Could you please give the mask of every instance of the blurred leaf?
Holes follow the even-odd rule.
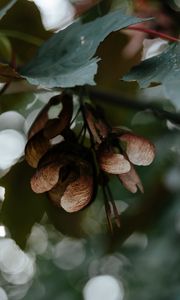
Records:
[[[12,169],[6,176],[1,179],[1,184],[6,188],[6,195],[4,203],[3,201],[3,206],[0,212],[0,217],[3,222],[8,228],[11,233],[12,238],[16,241],[17,244],[24,248],[27,238],[31,231],[33,224],[40,221],[43,215],[45,207],[44,206],[44,197],[35,195],[31,190],[29,181],[32,175],[33,170],[29,168],[25,162],[21,162],[20,164],[16,164]]]
[[[141,88],[146,88],[152,83],[161,83],[168,98],[170,98],[172,102],[178,111],[180,108],[180,100],[179,102],[180,87],[179,83],[180,77],[180,44],[172,44],[161,54],[157,56],[151,58],[144,61],[139,65],[135,67],[126,75],[122,78],[127,81],[131,81],[136,80],[139,84]]]
[[[4,35],[0,33],[0,54],[1,60],[6,61],[6,62],[10,61],[12,55],[12,51],[11,44],[8,38]]]
[[[148,124],[149,125],[155,122],[156,122],[156,118],[153,114],[152,111],[148,110],[144,110],[146,111],[140,111],[134,115],[133,120],[132,118],[132,123],[133,127],[135,125],[144,125]]]
[[[19,79],[22,77],[14,70],[16,69],[14,69],[7,64],[4,64],[0,63],[0,81],[3,82],[5,81],[6,82],[10,80]]]
[[[11,38],[17,39],[27,43],[30,44],[37,46],[40,46],[43,42],[43,40],[33,35],[26,33],[21,32],[16,30],[10,30],[2,29],[4,30],[0,30],[0,35],[5,36]]]
[[[95,53],[98,46],[105,38],[108,35],[112,32],[136,23],[141,22],[144,20],[129,16],[123,15],[121,11],[115,11],[106,15],[91,22],[83,24],[79,21],[76,22],[65,29],[57,33],[46,42],[40,49],[38,53],[29,64],[28,64],[21,70],[21,74],[32,84],[45,86],[51,88],[60,86],[61,87],[72,87],[72,86],[88,84],[95,85],[94,76],[97,71],[97,66],[98,58],[92,58]]]
[[[133,4],[132,0],[114,0],[112,1],[111,10],[116,9],[120,9],[125,13],[130,13],[132,12]]]
[[[13,110],[18,112],[24,116],[24,117],[28,117],[31,111],[38,109],[39,110],[42,108],[43,104],[42,102],[38,100],[38,97],[31,93],[25,92],[21,92],[23,93],[19,93],[5,94],[1,95],[1,107],[0,111],[1,113],[6,111]],[[15,100],[16,98],[16,102]]]
[[[1,9],[0,12],[0,20],[4,17],[8,10],[15,4],[17,0],[12,0],[5,6],[3,6],[5,7]]]

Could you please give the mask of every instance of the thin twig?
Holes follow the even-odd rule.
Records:
[[[110,201],[112,205],[113,210],[116,224],[119,229],[120,227],[120,216],[114,200],[112,193],[108,184],[107,183],[106,187]]]
[[[167,111],[158,107],[157,106],[150,103],[144,103],[143,101],[137,100],[136,99],[132,100],[122,95],[112,94],[108,92],[104,92],[99,90],[95,88],[89,88],[88,93],[90,98],[96,100],[97,102],[101,102],[111,104],[129,109],[136,110],[136,111],[151,110],[154,115],[159,118],[163,120],[168,120],[174,122],[172,123],[180,124],[180,114]]]
[[[106,185],[102,185],[102,189],[104,198],[104,205],[107,219],[108,223],[109,231],[110,229],[111,234],[113,234],[113,227],[111,218],[112,214],[111,207],[109,203],[109,202],[106,191],[105,186]]]
[[[75,115],[71,121],[70,123],[70,127],[72,125],[78,116],[81,110],[80,107],[79,107]]]

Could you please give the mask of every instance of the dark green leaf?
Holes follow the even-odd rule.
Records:
[[[12,0],[5,6],[3,7],[5,8],[0,9],[0,20],[4,17],[8,10],[15,4],[17,0]]]
[[[105,38],[108,35],[113,31],[115,31],[136,23],[145,21],[134,17],[124,15],[119,11],[115,11],[106,15],[91,22],[83,24],[79,21],[74,23],[62,31],[55,34],[42,46],[34,59],[21,70],[21,74],[32,84],[39,85],[39,84],[50,88],[57,87],[70,87],[78,85],[90,84],[91,85],[95,84],[94,77],[97,71],[97,58],[91,58],[94,56],[98,46]]]
[[[141,88],[146,88],[152,83],[160,83],[163,85],[164,91],[167,97],[170,98],[173,103],[177,109],[180,109],[180,102],[179,100],[180,90],[180,46],[179,44],[173,44],[168,47],[168,49],[161,54],[157,56],[148,59],[144,61],[139,65],[133,68],[123,79],[129,81],[136,80],[139,84]]]

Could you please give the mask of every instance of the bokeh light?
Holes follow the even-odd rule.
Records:
[[[81,264],[82,264],[86,256],[86,252],[84,242],[84,240],[79,240],[68,238],[64,238],[55,246],[54,251],[54,263],[60,268],[64,270],[71,270],[77,267]]]
[[[9,238],[5,238],[0,240],[0,269],[5,280],[12,284],[19,285],[24,284],[31,280],[35,272],[34,258],[23,251],[19,248],[15,241]]]
[[[52,1],[46,0],[33,0],[34,2],[37,6],[40,12],[42,20],[42,22],[46,30],[56,30],[61,29],[70,24],[72,21],[74,17],[75,13],[75,11],[73,7],[70,2],[71,1],[65,0],[50,0]]]
[[[89,280],[86,284],[83,291],[84,299],[87,300],[101,300],[99,299],[108,300],[122,300],[124,296],[124,290],[122,284],[115,279],[114,277],[107,275],[100,275],[102,276],[97,276]]]
[[[0,299],[3,300],[8,300],[8,297],[5,291],[1,286],[0,289]]]

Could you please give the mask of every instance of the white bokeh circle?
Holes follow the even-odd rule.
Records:
[[[100,275],[90,279],[86,284],[83,290],[83,292],[84,300],[101,300],[99,299],[108,300],[122,300],[124,296],[124,290],[122,285],[115,277],[108,275]]]
[[[6,129],[1,131],[0,132],[0,169],[3,170],[10,168],[12,165],[16,163],[19,158],[23,155],[26,142],[26,136],[17,131],[13,129]]]

